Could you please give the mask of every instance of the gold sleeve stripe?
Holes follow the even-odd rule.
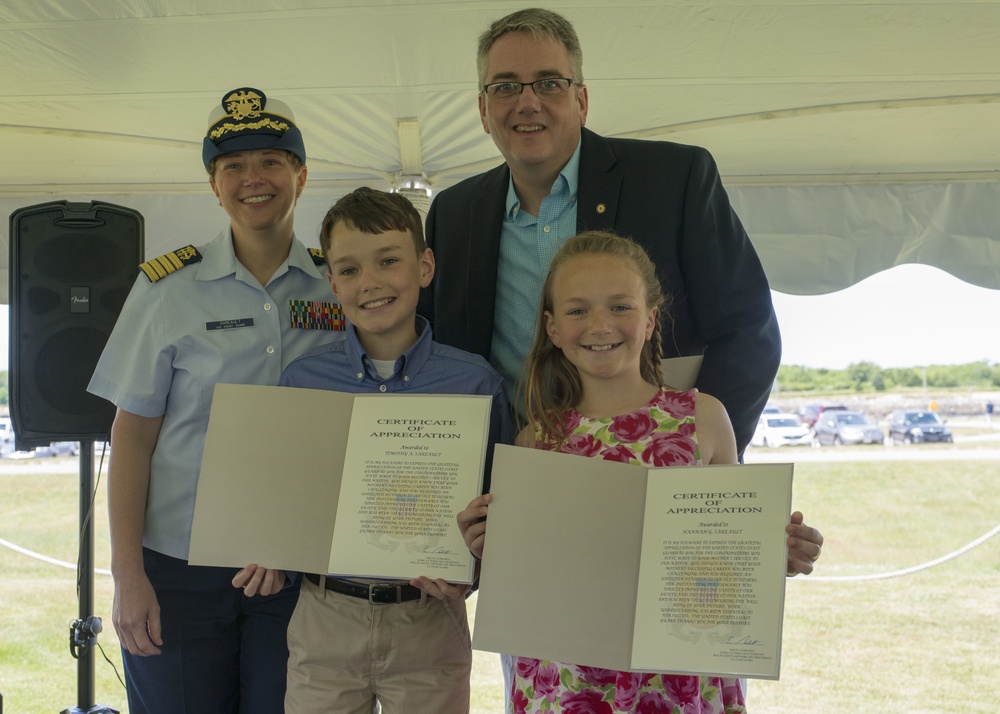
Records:
[[[151,282],[155,282],[166,274],[163,270],[156,265],[153,261],[149,261],[140,265],[141,268]]]
[[[138,266],[146,275],[150,282],[154,282],[178,270],[186,265],[198,262],[202,259],[201,255],[192,245],[153,259]]]

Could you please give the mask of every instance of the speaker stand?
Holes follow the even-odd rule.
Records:
[[[70,625],[69,645],[71,654],[77,659],[77,706],[63,710],[60,714],[118,714],[118,710],[107,706],[94,704],[95,683],[94,652],[98,635],[102,629],[101,619],[93,615],[93,583],[94,577],[93,554],[93,524],[91,511],[94,498],[93,476],[94,446],[93,441],[80,441],[79,474],[80,478],[79,495],[80,539],[79,558],[79,618]]]

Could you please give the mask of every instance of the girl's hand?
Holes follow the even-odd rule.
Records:
[[[460,531],[467,546],[474,556],[481,559],[485,540],[487,510],[492,498],[492,494],[484,494],[472,500],[466,509],[457,514],[457,520]]]
[[[818,530],[807,525],[803,521],[803,514],[797,511],[792,514],[789,525],[785,528],[789,537],[787,542],[788,546],[787,576],[793,577],[800,573],[809,575],[813,570],[815,563],[820,556],[824,540],[822,535]]]
[[[283,588],[286,581],[285,570],[272,570],[260,567],[254,563],[240,570],[234,577],[232,583],[234,587],[244,589],[244,596],[251,597],[257,595],[266,596],[275,594]]]
[[[464,599],[465,595],[470,591],[472,585],[466,584],[455,584],[449,583],[441,579],[431,580],[423,576],[421,576],[410,581],[411,585],[440,600],[453,600]]]

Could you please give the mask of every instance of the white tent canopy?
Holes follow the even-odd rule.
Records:
[[[544,3],[574,22],[584,47],[584,72],[591,99],[588,126],[605,135],[666,139],[705,146],[715,154],[731,197],[764,262],[772,288],[809,295],[837,290],[899,263],[932,264],[974,284],[1000,290],[1000,2],[817,0],[732,0],[599,2],[558,0]],[[489,22],[524,3],[433,0],[58,0],[8,0],[0,6],[0,150],[0,213],[51,200],[102,200],[134,208],[145,217],[147,256],[206,240],[227,221],[209,191],[199,152],[209,110],[229,88],[252,85],[291,104],[306,140],[310,180],[297,215],[297,234],[312,245],[322,216],[334,199],[357,186],[397,187],[418,181],[436,190],[500,163],[498,152],[481,127],[476,108],[475,40]],[[7,269],[7,245],[0,250],[0,268]]]

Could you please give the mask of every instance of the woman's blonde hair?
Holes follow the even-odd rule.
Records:
[[[669,307],[653,264],[644,249],[632,240],[605,231],[587,231],[567,240],[553,258],[543,286],[537,316],[535,337],[524,368],[521,389],[524,400],[524,413],[532,432],[544,442],[559,447],[568,435],[561,421],[563,413],[578,404],[582,396],[582,385],[577,369],[550,340],[546,328],[545,313],[553,310],[552,285],[555,275],[572,258],[589,255],[607,255],[629,262],[644,283],[646,308],[657,308],[652,336],[643,347],[640,360],[640,371],[644,380],[660,387],[664,386],[661,367],[662,349],[662,314]]]

